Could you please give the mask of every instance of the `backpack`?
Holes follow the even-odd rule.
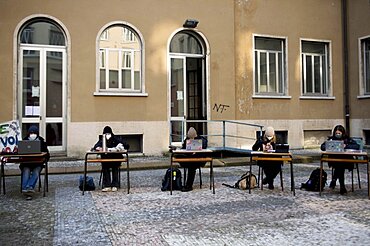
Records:
[[[162,185],[161,190],[164,191],[169,191],[171,187],[170,188],[171,182],[171,170],[173,175],[172,180],[172,190],[181,190],[182,188],[182,178],[181,171],[177,168],[168,168],[162,180]]]
[[[257,180],[256,176],[252,173],[248,171],[247,172],[243,174],[237,182],[233,186],[223,183],[222,185],[232,188],[240,189],[244,190],[249,189],[249,185],[251,182],[251,189],[257,187]]]
[[[307,182],[301,184],[301,189],[305,189],[308,191],[319,191],[320,181],[320,168],[317,168],[311,172],[310,176]],[[325,187],[327,179],[327,174],[323,169],[322,172],[322,178],[321,176],[322,184],[321,191],[323,191],[324,187]]]
[[[85,191],[91,191],[95,190],[95,186],[93,178],[94,177],[86,176],[85,189]],[[79,179],[79,188],[82,192],[83,188],[83,184],[84,176],[80,176]]]

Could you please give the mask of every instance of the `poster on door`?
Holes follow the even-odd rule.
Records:
[[[11,121],[0,123],[0,147],[1,153],[10,153],[17,152],[18,140],[21,140],[21,130],[19,126],[19,121],[17,120],[13,120],[15,121]]]

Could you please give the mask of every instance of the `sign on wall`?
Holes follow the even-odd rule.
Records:
[[[21,130],[19,126],[19,121],[17,120],[13,120],[15,121],[10,121],[2,123],[0,123],[0,148],[1,152],[17,152],[18,140],[22,139],[21,136]]]

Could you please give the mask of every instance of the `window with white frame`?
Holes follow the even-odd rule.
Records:
[[[286,79],[285,72],[286,68],[285,61],[285,39],[256,36],[254,38],[254,62],[255,90],[255,94],[260,95],[270,95],[274,96],[276,95],[280,96],[286,94]]]
[[[142,46],[138,35],[131,29],[127,26],[123,25],[113,25],[102,32],[101,38],[99,40],[99,91],[104,92],[119,92],[128,93],[133,92],[138,93],[142,92]],[[122,35],[122,33],[131,33],[128,36]],[[131,35],[135,38],[125,39]],[[109,30],[109,36],[105,35]]]
[[[301,41],[301,45],[302,79],[302,94],[305,96],[328,96],[329,94],[330,79],[329,62],[329,43],[325,42],[311,41]]]
[[[364,95],[370,95],[370,37],[363,39],[360,40],[361,49],[360,66],[361,72],[361,76],[363,92]]]

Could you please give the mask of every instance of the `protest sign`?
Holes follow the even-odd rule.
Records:
[[[17,120],[13,120],[15,121],[10,121],[2,123],[0,123],[0,151],[9,153],[10,152],[17,152],[18,140],[21,140],[21,130],[19,126],[19,121]]]

